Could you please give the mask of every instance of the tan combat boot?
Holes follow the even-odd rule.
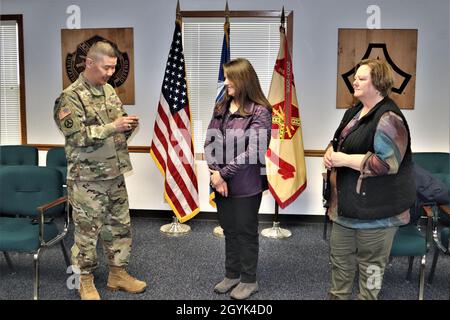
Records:
[[[81,274],[80,277],[80,287],[78,291],[80,296],[81,300],[100,300],[100,297],[98,292],[94,284],[94,276],[91,274]]]
[[[107,287],[112,290],[117,291],[115,290],[120,290],[131,293],[140,293],[146,290],[147,284],[143,281],[138,280],[127,273],[127,271],[122,267],[116,267],[110,266],[110,274],[109,272]]]

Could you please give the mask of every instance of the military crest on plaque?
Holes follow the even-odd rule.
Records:
[[[134,74],[133,51],[133,28],[109,28],[105,29],[61,29],[62,49],[63,88],[65,88],[76,80],[85,67],[85,63],[86,55],[90,47],[97,41],[107,41],[115,48],[118,55],[116,70],[110,79],[109,84],[114,87],[123,104],[130,105],[134,105]]]

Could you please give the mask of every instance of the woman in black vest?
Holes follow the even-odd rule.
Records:
[[[381,288],[385,266],[389,256],[394,236],[399,226],[408,223],[410,218],[409,211],[415,200],[415,190],[411,161],[410,134],[406,119],[396,104],[388,96],[393,84],[393,73],[391,67],[383,60],[366,59],[358,64],[353,84],[354,96],[360,101],[346,112],[335,134],[324,155],[324,165],[329,171],[331,189],[329,215],[333,223],[330,241],[330,257],[332,264],[332,283],[330,291],[330,299],[350,299],[352,292],[353,281],[358,267],[359,275],[359,290],[358,299],[376,299]]]

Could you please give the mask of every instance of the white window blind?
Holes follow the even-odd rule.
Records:
[[[0,130],[0,145],[13,144],[21,144],[20,100],[19,62],[18,43],[18,27],[16,21],[8,21],[2,20],[0,23]]]
[[[223,37],[223,30],[224,18],[183,18],[183,41],[188,85],[194,135],[194,147],[195,153],[204,153],[203,145],[206,135],[206,130],[211,118],[215,101],[219,68]],[[279,34],[280,18],[231,18],[230,23],[230,52],[231,60],[239,57],[249,59],[257,73],[263,90],[267,97],[269,89],[274,66],[279,48]]]

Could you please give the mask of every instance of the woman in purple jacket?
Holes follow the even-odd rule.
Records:
[[[265,174],[264,158],[270,140],[271,130],[271,106],[262,91],[256,72],[248,60],[244,59],[235,59],[224,65],[225,83],[226,90],[223,99],[216,104],[212,119],[209,125],[205,145],[205,155],[211,174],[211,185],[215,192],[215,198],[220,224],[224,231],[225,239],[225,278],[214,287],[214,291],[218,293],[225,293],[232,289],[230,296],[235,299],[245,299],[258,290],[256,275],[259,248],[258,235],[258,214],[262,196],[262,192],[268,188],[267,178]]]

